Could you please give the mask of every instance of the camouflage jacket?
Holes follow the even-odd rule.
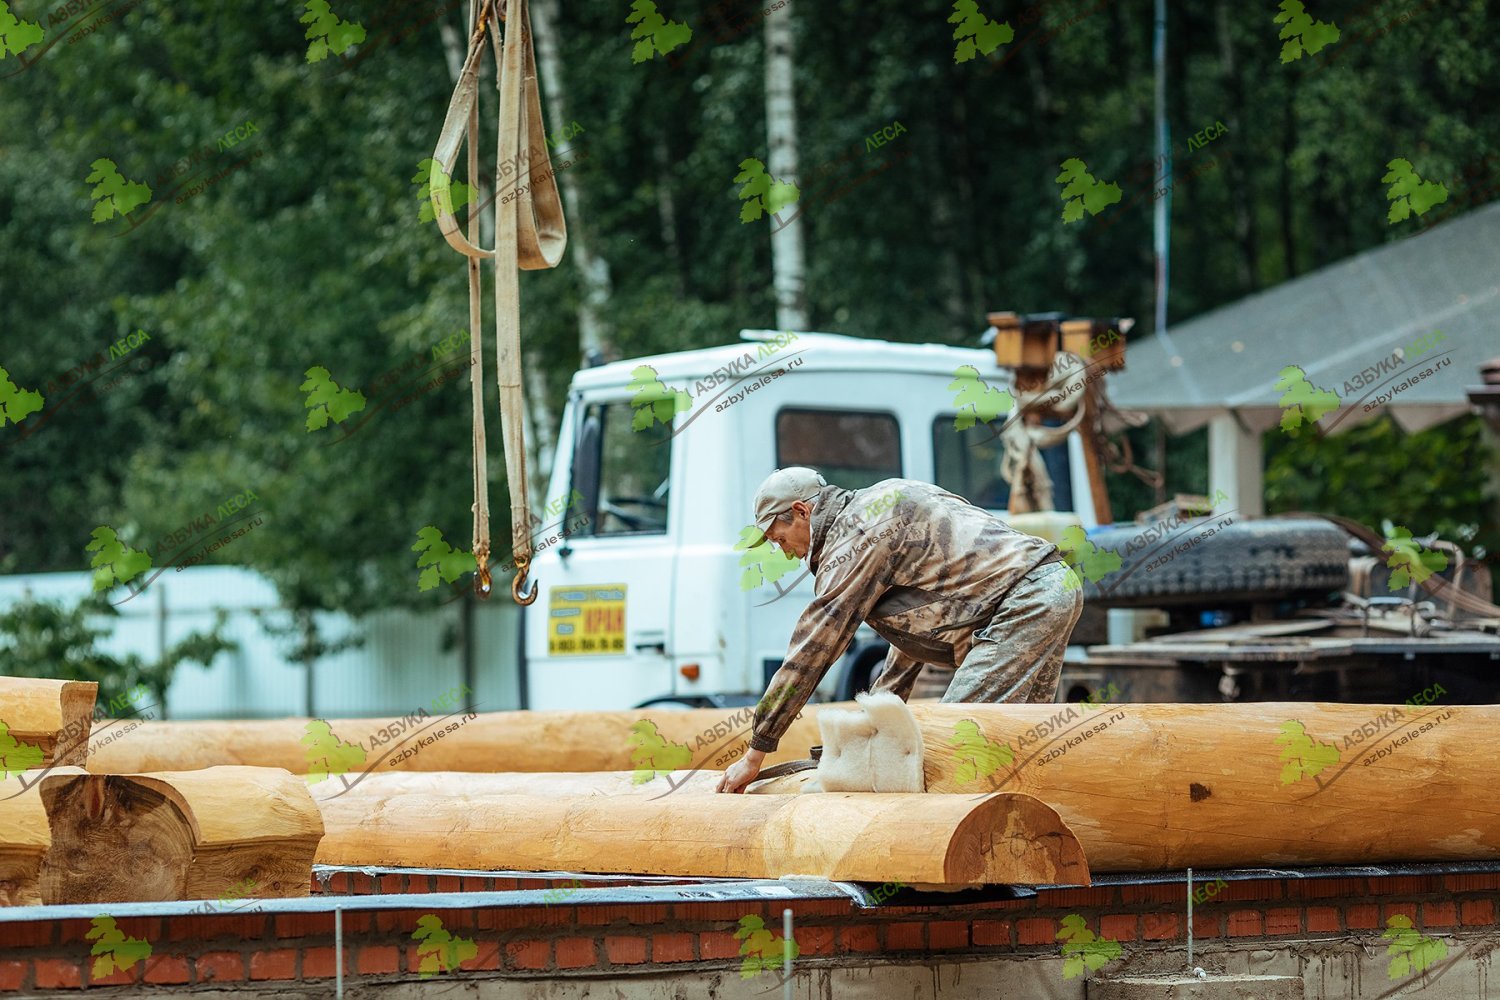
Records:
[[[795,625],[787,655],[757,709],[751,747],[774,752],[783,733],[800,712],[829,668],[843,655],[862,620],[893,646],[880,687],[908,697],[921,663],[957,666],[969,651],[973,632],[993,617],[1004,594],[1030,570],[1057,553],[1052,543],[1013,529],[998,517],[939,487],[914,480],[888,479],[856,492],[829,485],[818,493],[810,521],[809,566],[815,577],[814,597]]]

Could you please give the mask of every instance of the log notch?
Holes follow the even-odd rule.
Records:
[[[97,683],[92,682],[10,677],[0,677],[0,740],[0,764],[12,772],[26,768],[44,768],[52,764],[83,765],[97,692]],[[9,778],[0,789],[0,796],[9,795],[21,787]]]
[[[678,794],[651,801],[640,795],[559,795],[536,781],[538,794],[493,794],[461,790],[473,775],[429,775],[423,781],[442,785],[442,792],[364,789],[319,803],[327,830],[315,859],[320,865],[434,867],[775,878],[790,874],[947,888],[996,883],[1088,884],[1088,868],[1076,839],[1053,810],[1031,796],[1003,794],[981,796],[830,793],[806,796]],[[548,775],[494,776],[537,779]],[[410,779],[393,775],[395,785]]]
[[[45,814],[38,791],[33,790],[0,801],[0,906],[40,905],[42,901],[38,881],[41,864],[50,842]],[[0,794],[11,794],[10,790],[0,790]]]
[[[94,775],[72,768],[55,771],[41,782],[40,794],[52,840],[40,872],[40,894],[47,904],[217,899],[249,882],[254,898],[308,896],[311,863],[324,827],[303,779],[281,770],[245,767],[216,767],[198,771],[129,775]]]
[[[743,755],[748,743],[753,706],[740,709],[702,709],[674,711],[653,708],[611,712],[484,712],[466,720],[462,714],[426,718],[329,720],[329,729],[342,743],[359,744],[366,760],[350,769],[346,777],[351,784],[363,771],[571,772],[633,770],[653,752],[659,769],[684,771],[699,768],[722,770]],[[283,768],[298,775],[310,771],[309,750],[304,743],[310,719],[285,719],[230,722],[143,722],[127,736],[90,753],[88,768],[93,773],[116,774],[195,769],[228,764]],[[807,710],[782,739],[779,751],[769,756],[767,764],[808,757],[809,746],[820,742],[812,710]]]

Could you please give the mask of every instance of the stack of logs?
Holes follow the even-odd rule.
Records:
[[[1091,872],[1246,866],[1491,859],[1500,855],[1500,808],[1488,805],[1493,766],[1472,741],[1500,711],[1490,707],[1423,708],[1295,703],[1109,706],[912,704],[924,739],[926,793],[799,793],[810,772],[759,782],[744,796],[714,795],[719,770],[743,753],[750,720],[736,711],[520,712],[396,720],[139,723],[128,735],[90,752],[87,738],[95,694],[93,684],[0,678],[0,900],[10,905],[217,898],[248,883],[259,898],[308,894],[313,864],[770,878],[792,874],[952,889],[987,883],[1088,885]],[[814,708],[794,725],[769,763],[801,757],[818,740]],[[1355,748],[1346,735],[1374,729],[1380,737]],[[1442,803],[1441,823],[1422,807]]]

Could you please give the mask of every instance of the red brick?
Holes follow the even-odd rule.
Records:
[[[56,988],[72,988],[81,987],[83,982],[83,968],[75,962],[58,959],[36,959],[34,963],[35,985],[37,989]]]
[[[856,925],[858,926],[840,927],[837,932],[838,948],[839,952],[879,952],[879,947],[876,928],[872,925]]]
[[[436,890],[435,876],[408,874],[406,892],[411,893],[430,893]]]
[[[250,979],[255,980],[286,979],[296,979],[297,950],[293,949],[274,949],[272,950],[254,952],[251,957],[250,970]]]
[[[427,914],[412,910],[403,910],[399,911],[378,911],[373,914],[375,926],[378,930],[399,932],[404,935],[409,935],[416,930],[419,920]],[[443,916],[447,915],[445,910]]]
[[[1037,892],[1036,905],[1040,907],[1066,909],[1109,907],[1118,904],[1115,886],[1057,889],[1053,890],[1042,889]]]
[[[1210,938],[1224,936],[1222,911],[1205,911],[1196,907],[1193,914],[1193,932],[1196,938]]]
[[[797,927],[793,933],[800,955],[829,954],[834,953],[834,928],[826,926]]]
[[[732,933],[725,931],[702,932],[698,937],[699,957],[703,959],[714,959],[731,958],[739,955],[740,941]]]
[[[1263,934],[1263,924],[1262,915],[1259,911],[1249,910],[1232,911],[1228,916],[1228,936],[1259,936]]]
[[[1177,937],[1182,933],[1178,913],[1147,913],[1142,915],[1143,940],[1169,940]]]
[[[394,945],[365,945],[360,950],[359,959],[354,967],[363,976],[373,976],[388,972],[398,972],[401,962],[398,958],[402,951]]]
[[[1417,923],[1417,904],[1404,902],[1387,904],[1382,909],[1382,918],[1385,926],[1389,926],[1390,917],[1400,914],[1406,916],[1414,927]]]
[[[1456,902],[1451,901],[1446,902],[1426,903],[1422,904],[1422,923],[1424,927],[1450,927],[1459,924]]]
[[[501,949],[498,943],[486,941],[477,941],[478,951],[475,957],[460,962],[460,968],[467,971],[486,970],[498,970],[502,968],[501,957]]]
[[[166,984],[184,984],[190,982],[190,975],[187,958],[183,956],[173,955],[154,956],[145,963],[144,982]]]
[[[1309,933],[1322,932],[1340,933],[1339,913],[1338,908],[1329,906],[1314,906],[1306,908],[1306,928]]]
[[[437,878],[437,885],[435,891],[443,893],[456,893],[462,891],[460,877],[456,876],[440,875]]]
[[[558,968],[582,968],[598,965],[598,957],[595,942],[590,938],[570,937],[557,940],[555,948],[555,963]]]
[[[1374,904],[1353,904],[1345,907],[1345,918],[1346,926],[1350,929],[1373,929],[1381,926],[1378,915],[1379,907]]]
[[[1367,895],[1365,880],[1361,878],[1314,878],[1310,879],[1287,880],[1287,898],[1302,899],[1320,899],[1346,897],[1351,898],[1359,898]]]
[[[1266,910],[1265,917],[1265,933],[1269,936],[1275,936],[1301,933],[1301,910],[1294,908],[1275,908]]]
[[[1017,944],[1022,945],[1051,945],[1056,943],[1056,921],[1049,918],[1026,918],[1016,922],[1017,936]]]
[[[274,917],[275,937],[280,938],[298,938],[302,937],[332,935],[334,927],[333,913],[309,914],[298,913],[296,914],[279,914]]]
[[[45,946],[54,943],[54,922],[50,921],[28,921],[3,924],[3,937],[7,946],[16,948]],[[63,943],[67,943],[85,940],[85,935],[92,925],[92,921],[82,920],[60,921],[67,936],[63,938]]]
[[[664,905],[632,905],[610,904],[606,905],[590,905],[577,907],[576,918],[570,918],[567,922],[588,925],[608,925],[616,923],[626,924],[638,929],[641,925],[665,923],[669,918],[669,908]],[[742,905],[736,908],[736,912],[722,918],[735,921],[746,912]],[[572,911],[573,907],[545,907],[548,912],[565,910]],[[684,916],[683,919],[710,919],[700,916]]]
[[[303,950],[302,967],[302,975],[303,979],[314,978],[332,978],[336,976],[336,950],[331,947],[316,947]],[[346,977],[352,974],[353,968],[352,951],[346,947],[344,954],[344,973]]]
[[[0,991],[15,991],[20,989],[27,973],[27,963],[20,961],[0,961]]]
[[[511,891],[520,888],[520,880],[513,877],[497,877],[486,880],[487,887],[486,891]],[[567,883],[558,882],[559,885]]]
[[[1012,923],[1007,920],[977,920],[973,922],[971,932],[973,945],[977,947],[986,946],[995,946],[1010,947],[1012,943]]]
[[[242,955],[232,952],[209,952],[198,955],[194,961],[195,976],[198,983],[213,981],[242,981],[246,978]]]
[[[1461,903],[1461,916],[1463,925],[1468,926],[1490,925],[1495,923],[1494,904],[1492,900],[1466,900]]]
[[[462,887],[462,891],[467,892],[478,892],[487,891],[493,884],[493,880],[487,880],[483,877],[465,876],[461,876]]]
[[[1500,873],[1477,873],[1471,874],[1443,876],[1444,888],[1450,892],[1464,892],[1494,890],[1500,889]]]
[[[1368,878],[1369,892],[1378,895],[1415,895],[1435,890],[1435,886],[1430,885],[1425,877],[1417,876],[1380,876]]]
[[[884,940],[886,950],[920,950],[924,948],[923,937],[924,924],[912,922],[890,924],[886,926]]]
[[[644,963],[647,959],[646,938],[609,935],[604,939],[607,962],[614,965],[631,965]]]
[[[1182,904],[1186,893],[1185,884],[1173,883],[1154,883],[1150,884],[1126,885],[1119,886],[1121,902],[1126,905],[1139,904]]]
[[[961,921],[941,921],[928,924],[929,947],[933,950],[957,948],[965,948],[969,947],[968,924]]]
[[[227,937],[242,940],[261,940],[267,937],[267,917],[261,913],[229,916],[194,915],[168,918],[166,922],[166,938],[170,941],[197,941]]]
[[[508,943],[505,950],[509,967],[520,970],[536,970],[549,968],[551,961],[551,942],[531,939],[517,939]]]
[[[652,958],[653,962],[668,962],[693,961],[695,957],[693,953],[693,936],[685,933],[668,933],[653,936]]]
[[[1262,901],[1279,900],[1283,898],[1283,886],[1280,880],[1243,880],[1239,881],[1227,881],[1227,885],[1216,894],[1215,901]]]
[[[383,894],[399,894],[404,892],[403,873],[392,873],[379,876],[379,892]]]
[[[1099,936],[1113,941],[1133,941],[1138,939],[1137,922],[1137,916],[1133,914],[1110,914],[1101,916]]]

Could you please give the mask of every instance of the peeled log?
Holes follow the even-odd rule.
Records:
[[[38,791],[32,791],[0,801],[0,906],[40,905],[42,901],[38,880],[42,860],[50,843],[45,812]]]
[[[923,729],[926,780],[929,793],[1021,792],[1054,807],[1079,839],[1094,873],[1196,868],[1493,859],[1500,857],[1500,806],[1492,793],[1500,784],[1500,765],[1486,749],[1500,719],[1500,706],[1411,707],[1304,703],[1243,703],[1239,704],[1125,704],[1084,710],[1077,705],[913,704],[913,711]],[[1008,745],[1014,758],[986,778],[963,773],[963,759],[994,760],[953,745],[962,720],[973,720],[990,744]],[[808,776],[797,775],[765,784],[795,791]],[[1283,736],[1287,723],[1298,723],[1309,743],[1301,745],[1295,727]],[[1061,722],[1058,731],[1041,732],[1053,718]],[[1404,745],[1391,742],[1413,732]]]
[[[87,747],[98,684],[91,682],[12,677],[0,677],[0,721],[8,730],[9,739],[33,748],[14,747],[0,734],[0,750],[10,771],[20,770],[16,763],[28,768],[43,768],[53,764],[82,766]],[[22,788],[15,778],[8,778],[0,787],[0,796],[8,795]],[[39,750],[40,760],[32,761]]]
[[[354,783],[362,773],[453,771],[493,772],[633,770],[640,743],[632,738],[632,727],[641,719],[653,723],[662,741],[680,746],[670,766],[722,770],[745,752],[751,727],[752,706],[742,709],[665,710],[658,708],[608,712],[531,711],[483,713],[465,721],[461,714],[421,719],[387,741],[381,732],[403,727],[400,719],[359,719],[329,720],[332,734],[347,743],[358,743],[366,752],[366,760],[341,779],[326,779],[337,784]],[[195,769],[230,764],[281,768],[300,775],[310,770],[307,746],[302,743],[310,719],[241,721],[141,722],[130,734],[90,753],[87,767],[94,774],[116,774]],[[806,710],[781,741],[780,749],[768,757],[767,764],[808,757],[809,747],[819,742],[813,711]]]
[[[230,894],[260,898],[308,896],[311,863],[324,827],[303,779],[281,770],[244,767],[217,767],[196,771],[130,775],[92,775],[75,768],[60,769],[42,780],[40,792],[52,841],[39,873],[41,897],[48,904],[217,899]]]
[[[684,794],[652,800],[639,795],[497,794],[456,791],[470,775],[431,775],[426,781],[444,786],[440,793],[404,790],[410,779],[400,775],[391,789],[363,788],[319,803],[327,830],[315,860],[328,865],[502,869],[772,878],[790,874],[953,888],[992,883],[1089,883],[1088,868],[1078,842],[1052,809],[1026,795],[961,796],[835,793],[805,796]]]

